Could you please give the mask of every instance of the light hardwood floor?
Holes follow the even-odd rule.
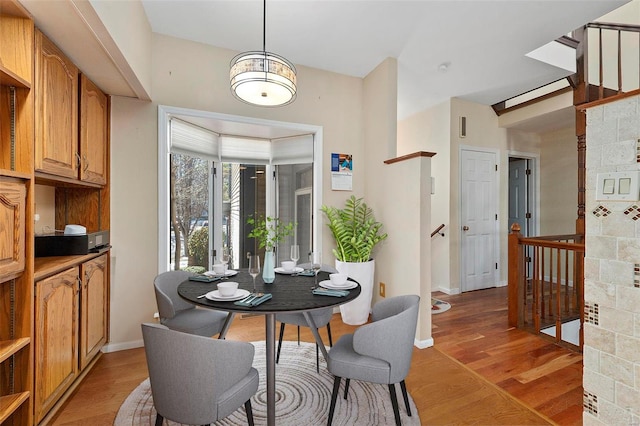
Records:
[[[406,381],[407,387],[417,406],[422,423],[432,425],[459,424],[509,425],[520,424],[559,424],[566,425],[581,424],[582,412],[581,355],[520,330],[508,328],[506,324],[506,287],[450,296],[438,293],[433,296],[451,302],[452,310],[433,316],[435,348],[415,349],[411,369]],[[104,354],[53,420],[53,425],[111,425],[123,400],[147,375],[143,348]],[[227,338],[248,341],[264,340],[264,319],[259,317],[236,318]],[[334,339],[355,329],[342,323],[338,314],[332,319],[331,326]],[[289,326],[284,339],[296,340],[295,327]],[[303,328],[301,334],[302,341],[313,341],[312,334]],[[326,330],[321,333],[326,342]]]

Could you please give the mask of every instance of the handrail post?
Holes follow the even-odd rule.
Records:
[[[509,327],[518,327],[523,317],[523,305],[524,289],[520,282],[522,263],[522,246],[518,243],[521,236],[520,232],[521,228],[517,222],[511,225],[511,231],[508,237],[508,323]]]

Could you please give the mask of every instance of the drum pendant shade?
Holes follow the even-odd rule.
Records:
[[[246,52],[240,54],[232,59],[230,69],[230,84],[232,93],[237,99],[250,104],[269,107],[286,105],[294,101],[296,97],[296,71],[294,65],[282,56],[266,51],[266,0],[264,0],[263,27],[263,50]]]

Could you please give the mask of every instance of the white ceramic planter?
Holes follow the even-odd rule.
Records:
[[[335,265],[336,269],[341,273],[345,273],[360,284],[361,288],[361,293],[357,298],[350,302],[340,306],[340,310],[343,322],[350,325],[360,325],[366,323],[370,313],[373,290],[373,285],[375,266],[375,261],[371,260],[367,262],[343,262],[336,260]]]

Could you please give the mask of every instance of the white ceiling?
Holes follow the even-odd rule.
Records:
[[[398,58],[398,117],[403,118],[450,98],[457,97],[488,105],[493,104],[566,76],[570,72],[524,56],[529,52],[624,4],[627,0],[551,1],[479,1],[303,0],[268,0],[266,49],[284,56],[295,64],[363,78],[388,56]],[[153,31],[237,51],[262,50],[262,0],[141,0]],[[442,63],[450,64],[445,72],[438,70]]]

